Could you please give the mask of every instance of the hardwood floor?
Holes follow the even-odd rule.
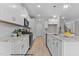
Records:
[[[27,52],[27,55],[31,56],[29,55],[36,56],[50,56],[50,54],[45,42],[44,38],[41,36],[40,36],[36,38],[33,44],[31,49]]]

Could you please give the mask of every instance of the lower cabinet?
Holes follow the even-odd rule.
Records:
[[[21,43],[20,45],[20,40],[16,40],[16,43],[15,41],[13,42],[8,42],[10,41],[4,42],[0,42],[0,56],[9,56],[12,55],[10,56],[20,55],[20,52],[21,48],[20,50]]]
[[[13,54],[14,55],[20,55],[20,45],[22,44],[17,44],[14,49]]]
[[[79,56],[79,46],[78,48],[79,44],[79,40],[75,40],[73,39],[69,40],[71,39],[65,40],[61,40],[57,38],[53,37],[51,36],[53,35],[48,35],[47,38],[47,45],[53,57],[54,56]]]
[[[63,44],[62,45],[63,41],[62,40],[58,40],[58,56],[62,56],[63,55],[62,53],[63,49],[62,51],[63,46],[62,48]]]
[[[11,47],[9,42],[0,42],[0,56],[9,56],[11,53],[10,47],[11,49]]]
[[[52,45],[53,45],[52,50],[53,50],[52,53],[53,56],[58,56],[58,40],[53,38]]]
[[[48,36],[47,39],[47,45],[53,57],[54,56],[61,56],[62,54],[62,40],[56,39],[58,38],[53,38],[52,36]]]
[[[63,52],[64,50],[63,56],[79,56],[79,41],[77,40],[78,41],[74,40],[76,41],[64,41],[64,45],[63,43],[64,47],[63,45]]]
[[[22,38],[21,45],[21,50],[20,51],[22,55],[26,54],[27,50],[28,52],[29,46],[29,39],[27,37],[23,37],[25,38]]]
[[[14,55],[18,56],[16,55],[24,56],[28,50],[29,48],[29,35],[25,36],[23,36],[18,38],[19,40],[14,43],[13,42],[12,49],[12,54],[10,55]]]

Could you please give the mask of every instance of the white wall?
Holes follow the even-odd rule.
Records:
[[[30,25],[32,29],[34,37],[35,40],[36,36],[44,36],[45,34],[45,26],[46,28],[45,23],[46,20],[44,19],[40,19],[40,20],[37,18],[32,18],[30,22]]]
[[[21,28],[17,26],[4,23],[1,23],[0,21],[0,37],[3,37],[11,35],[14,30],[14,29]]]
[[[22,22],[22,25],[24,21],[24,17],[28,18],[28,13],[24,7],[23,7],[18,3],[0,3],[0,19],[4,19],[9,20],[16,21],[16,22],[21,24]],[[14,7],[13,8],[13,6],[14,6]],[[24,15],[26,16],[23,16]]]
[[[24,17],[26,17],[28,20],[31,20],[30,17],[28,16],[28,13],[27,10],[24,8],[20,4],[17,3],[0,3],[0,19],[11,20],[15,21],[16,20],[16,22],[19,22],[20,24],[23,24],[24,23]],[[12,25],[11,24],[2,23],[2,22],[0,22],[0,37],[7,36],[7,35],[10,35],[14,29],[18,28],[18,26]],[[15,8],[12,7],[13,5],[16,5],[14,6]],[[22,14],[26,16],[21,16]],[[16,7],[15,6],[16,6]]]

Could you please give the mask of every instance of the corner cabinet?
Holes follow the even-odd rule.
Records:
[[[48,35],[47,38],[47,45],[53,57],[54,56],[62,56],[62,40],[55,38],[51,35]]]

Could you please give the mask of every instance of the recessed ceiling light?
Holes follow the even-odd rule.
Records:
[[[64,19],[64,17],[61,18]]]
[[[69,6],[70,5],[66,4],[62,7],[64,8],[68,8]]]
[[[40,8],[40,5],[37,5],[38,8]]]
[[[56,15],[52,16],[55,18],[56,18]]]
[[[17,6],[16,5],[12,5],[12,8],[17,8]]]
[[[40,14],[36,15],[39,16],[40,16]]]
[[[19,15],[22,17],[26,17],[26,15],[24,14]]]

